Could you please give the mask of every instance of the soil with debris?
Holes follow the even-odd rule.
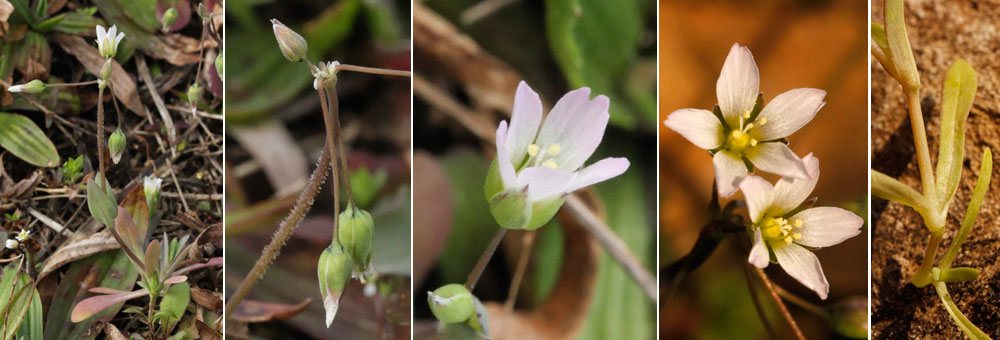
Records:
[[[1000,151],[1000,81],[997,71],[1000,60],[995,51],[1000,50],[1000,35],[998,31],[1000,8],[995,1],[952,2],[930,1],[907,1],[905,9],[907,27],[921,79],[921,104],[928,135],[932,160],[936,161],[940,119],[941,88],[947,69],[959,57],[969,62],[978,73],[978,89],[974,105],[966,123],[966,137],[963,176],[949,213],[945,235],[938,253],[938,261],[954,238],[964,216],[978,175],[982,154],[987,146],[995,152]],[[927,338],[958,339],[966,337],[949,315],[933,287],[916,288],[909,281],[921,262],[930,234],[917,211],[903,205],[872,198],[872,337],[879,339]],[[1000,247],[1000,180],[994,175],[975,226],[955,259],[954,267],[973,267],[982,271],[974,281],[948,284],[948,289],[957,306],[977,326],[993,338],[1000,337],[1000,266],[997,260]],[[872,58],[871,67],[872,167],[915,188],[920,188],[919,172],[902,88]],[[874,1],[871,21],[883,23],[882,1]]]

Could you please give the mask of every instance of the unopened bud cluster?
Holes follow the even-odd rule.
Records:
[[[352,277],[356,278],[363,283],[367,283],[373,270],[371,264],[373,245],[374,223],[371,216],[368,212],[349,203],[345,211],[341,212],[338,218],[338,230],[331,243],[322,253],[317,267],[317,271],[321,294],[324,300],[327,328],[331,325],[339,306],[339,301],[347,284]]]

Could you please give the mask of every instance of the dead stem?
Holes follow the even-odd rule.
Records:
[[[537,230],[533,230],[525,233],[522,239],[522,247],[520,257],[508,292],[508,296],[504,304],[504,309],[508,311],[513,310],[519,292],[520,286],[523,280],[532,251],[534,242],[537,234]]]
[[[780,312],[795,334],[797,339],[802,340],[806,340],[793,317],[791,315],[776,291],[774,286],[767,277],[766,273],[761,269],[755,267],[751,269],[754,270],[763,283],[765,288],[766,288]],[[749,266],[749,262],[745,265]]]
[[[468,276],[464,286],[470,291],[474,290],[474,288],[482,274],[506,233],[507,229],[500,227],[477,262],[475,266]]]

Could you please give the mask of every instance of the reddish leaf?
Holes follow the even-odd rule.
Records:
[[[71,321],[76,322],[80,322],[101,311],[118,303],[131,299],[143,296],[148,294],[146,288],[132,292],[128,292],[115,294],[94,296],[80,301],[73,310],[71,314]]]
[[[237,308],[232,315],[232,319],[239,322],[245,322],[249,323],[258,322],[263,322],[286,319],[296,315],[306,308],[313,299],[307,298],[306,300],[296,305],[273,303],[269,303],[252,300],[244,300]]]

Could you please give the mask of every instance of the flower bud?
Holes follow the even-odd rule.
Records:
[[[371,254],[373,246],[373,234],[374,224],[370,214],[366,211],[358,208],[352,204],[348,204],[347,208],[339,214],[338,240],[345,250],[351,257],[357,268],[358,272],[363,273],[368,271],[371,260]]]
[[[220,51],[220,52],[216,58],[214,64],[217,72],[220,77],[220,78],[224,78],[224,51]]]
[[[468,289],[462,285],[458,284],[449,284],[439,288],[432,292],[428,292],[428,302],[432,312],[438,320],[444,323],[457,323],[464,322],[470,319],[473,315],[475,307],[472,295]]]
[[[25,84],[21,84],[12,86],[8,88],[8,91],[12,93],[20,92],[32,94],[38,94],[44,91],[47,85],[40,80],[36,79]]]
[[[125,150],[126,138],[123,132],[119,129],[112,133],[108,140],[108,144],[109,152],[114,164],[118,164]]]
[[[204,3],[200,3],[196,11],[198,15],[202,20],[203,22],[207,22],[210,18],[210,13]]]
[[[275,19],[272,19],[272,28],[282,54],[289,60],[293,62],[298,62],[307,58],[306,57],[308,47],[307,43],[303,37],[283,24],[279,21]]]
[[[116,26],[114,25],[109,29],[105,30],[103,26],[97,24],[96,29],[97,38],[96,41],[98,45],[98,50],[102,57],[106,59],[114,58],[117,52],[118,45],[126,34],[123,32],[118,32]]]
[[[99,76],[101,80],[107,81],[110,77],[112,74],[112,61],[111,59],[107,59],[105,63],[102,66],[100,70]]]
[[[842,301],[828,308],[829,313],[827,317],[828,323],[842,336],[859,339],[864,339],[868,338],[869,329],[868,324],[867,297],[855,296]]]
[[[146,176],[143,180],[143,191],[150,215],[154,215],[158,207],[160,200],[160,190],[162,182],[162,179],[151,176]]]
[[[200,102],[203,91],[202,87],[196,82],[190,86],[187,92],[188,101],[192,107],[197,107],[198,103]]]
[[[17,240],[13,239],[7,239],[5,243],[5,247],[9,249],[15,249],[19,246],[19,242]]]
[[[161,22],[162,26],[161,31],[165,33],[169,32],[171,28],[178,18],[178,14],[177,10],[173,7],[171,7],[164,12],[161,18]]]
[[[338,310],[340,299],[350,279],[350,275],[353,268],[350,257],[336,240],[333,240],[328,248],[323,251],[319,259],[317,267],[319,285],[326,313],[326,326],[330,326]]]

